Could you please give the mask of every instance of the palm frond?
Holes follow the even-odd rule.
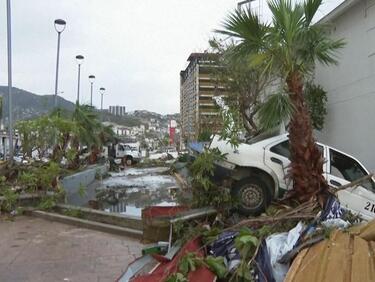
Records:
[[[230,36],[238,39],[240,43],[235,46],[235,54],[248,54],[252,52],[255,52],[261,48],[264,41],[263,39],[268,30],[269,26],[265,24],[262,24],[258,16],[249,9],[247,10],[237,10],[229,15],[225,22],[222,23],[224,30],[215,30],[215,32],[221,34]]]
[[[305,24],[306,26],[310,26],[313,19],[322,3],[322,0],[305,0],[304,4],[303,5],[305,17]]]
[[[265,102],[261,105],[258,112],[258,116],[260,128],[264,131],[267,131],[272,129],[284,122],[290,119],[294,111],[294,109],[290,99],[289,95],[285,94],[277,93],[269,96]]]

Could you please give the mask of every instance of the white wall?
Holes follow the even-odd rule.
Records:
[[[361,2],[351,8],[333,22],[333,28],[331,36],[335,38],[343,38],[348,42],[340,53],[338,66],[317,66],[316,73],[316,80],[328,93],[327,114],[324,131],[317,134],[318,139],[324,143],[331,145],[355,156],[363,162],[369,170],[375,170],[375,46],[375,0]]]

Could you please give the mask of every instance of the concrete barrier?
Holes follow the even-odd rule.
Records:
[[[87,168],[83,171],[65,177],[60,181],[66,193],[66,199],[68,204],[75,205],[81,205],[87,203],[88,200],[92,198],[95,193],[94,189],[87,189],[88,186],[94,183],[98,174],[101,175],[107,174],[108,170],[107,166],[103,165],[96,165]],[[88,190],[86,190],[86,195],[82,196],[79,192],[81,187],[83,187]]]

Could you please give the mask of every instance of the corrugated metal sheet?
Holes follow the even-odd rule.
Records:
[[[332,282],[341,281],[345,282],[356,281],[375,281],[375,223],[374,221],[363,227],[356,228],[349,232],[335,231],[331,234],[330,239],[321,242],[309,248],[302,251],[293,262],[289,270],[285,281],[292,282],[301,281],[308,282],[323,281]]]

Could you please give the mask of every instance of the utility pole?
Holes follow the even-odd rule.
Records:
[[[9,162],[13,164],[13,127],[12,106],[12,55],[11,34],[11,5],[10,0],[7,0],[7,44],[8,66],[8,105],[9,117],[8,115],[9,124],[8,129],[9,127]]]

